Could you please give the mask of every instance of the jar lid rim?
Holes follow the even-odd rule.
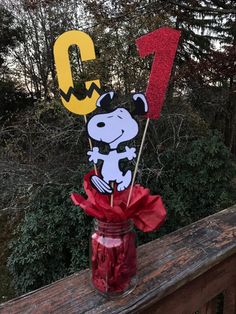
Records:
[[[109,226],[113,225],[116,226],[116,225],[118,226],[126,224],[131,224],[133,223],[131,219],[129,219],[117,222],[108,222],[100,220],[99,220],[95,218],[94,221],[96,224],[107,225],[111,225]]]
[[[106,222],[95,219],[94,221],[94,225],[95,229],[104,232],[118,233],[122,232],[125,233],[133,229],[133,221],[131,220],[130,219],[119,222]]]

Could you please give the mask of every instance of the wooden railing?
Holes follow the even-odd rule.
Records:
[[[199,221],[166,236],[138,248],[139,262],[139,283],[137,287],[130,295],[114,301],[106,299],[96,293],[89,284],[89,271],[85,270],[30,293],[0,305],[0,314],[31,313],[56,313],[60,314],[69,313],[114,313],[181,314],[186,313],[190,314],[196,312],[201,313],[216,313],[217,301],[216,297],[221,294],[223,314],[236,314],[236,205],[232,207]]]

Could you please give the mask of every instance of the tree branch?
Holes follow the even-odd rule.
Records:
[[[179,3],[179,0],[178,2],[173,0],[169,0],[169,4],[170,3],[177,6],[181,8],[189,11],[193,11],[205,13],[215,13],[224,15],[225,14],[236,14],[236,8],[228,9],[224,9],[209,7],[204,7],[198,6],[200,7],[191,6],[193,7],[183,4]]]

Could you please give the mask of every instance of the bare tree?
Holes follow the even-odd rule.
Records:
[[[16,20],[17,25],[21,28],[21,43],[12,53],[15,75],[22,80],[23,84],[30,93],[35,93],[38,98],[46,98],[50,97],[51,93],[56,93],[57,89],[57,85],[55,69],[53,57],[53,45],[56,38],[64,31],[79,27],[79,22],[78,18],[80,14],[80,8],[77,0],[67,1],[63,0],[58,3],[58,1],[37,1],[12,0],[6,1],[6,5],[14,15]]]

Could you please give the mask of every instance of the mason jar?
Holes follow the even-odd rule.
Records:
[[[98,220],[94,220],[94,227],[91,235],[90,252],[90,258],[91,280],[93,287],[100,293],[108,297],[115,297],[127,295],[129,293],[134,289],[137,283],[137,268],[136,245],[136,236],[134,231],[132,222],[129,220],[115,223],[107,222],[103,222]]]

